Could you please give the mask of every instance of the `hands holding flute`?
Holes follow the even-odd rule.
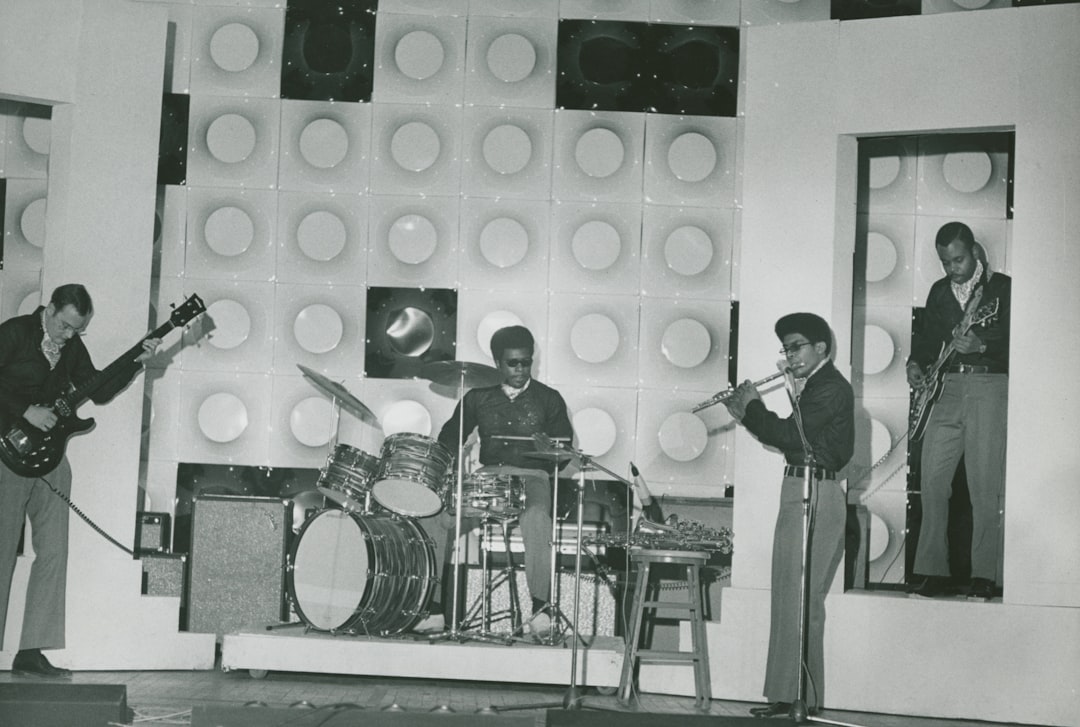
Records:
[[[733,390],[730,396],[723,401],[724,405],[735,420],[741,421],[746,412],[746,408],[750,401],[761,398],[760,394],[757,389],[755,383],[747,379]]]

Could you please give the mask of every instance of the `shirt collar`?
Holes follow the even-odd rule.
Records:
[[[528,389],[528,388],[532,380],[531,378],[526,381],[524,386],[518,389],[510,386],[504,383],[501,386],[502,390],[511,401]]]

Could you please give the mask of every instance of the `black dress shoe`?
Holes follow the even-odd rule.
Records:
[[[942,576],[925,576],[922,581],[914,584],[908,591],[911,595],[924,598],[935,598],[946,594],[947,578]]]
[[[778,701],[765,706],[752,708],[748,711],[751,715],[757,718],[767,718],[781,715],[785,716],[789,715],[791,708],[791,703]]]
[[[39,649],[19,650],[12,662],[12,675],[40,678],[61,679],[71,678],[71,671],[66,669],[53,666]]]
[[[988,579],[975,577],[971,581],[968,594],[968,599],[988,601],[993,600],[995,593],[995,586],[994,582]]]

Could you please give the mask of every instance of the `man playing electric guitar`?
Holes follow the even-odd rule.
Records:
[[[35,477],[22,477],[0,461],[0,648],[3,644],[3,634],[19,538],[25,518],[29,515],[35,556],[29,577],[20,646],[11,667],[15,675],[51,678],[70,677],[70,671],[53,666],[40,650],[65,647],[65,599],[68,537],[68,506]],[[67,284],[55,289],[48,304],[30,314],[14,317],[0,324],[0,430],[7,432],[13,421],[46,433],[65,417],[48,403],[57,400],[69,386],[80,384],[98,374],[81,338],[94,312],[91,297],[81,284]],[[142,368],[142,362],[153,355],[161,339],[147,337],[128,360],[116,362],[110,369],[111,377],[90,396],[97,403],[105,403],[126,386]],[[71,470],[66,458],[61,455],[57,466],[45,475],[52,486],[65,495],[71,494]]]
[[[949,354],[941,367],[941,391],[926,420],[921,453],[921,484],[922,520],[914,566],[917,580],[911,593],[929,598],[943,593],[950,575],[948,557],[948,521],[952,482],[960,459],[964,459],[972,508],[971,583],[968,597],[989,600],[994,597],[1000,552],[1000,499],[1004,489],[1009,350],[1010,277],[989,269],[970,228],[961,222],[948,222],[937,233],[935,245],[946,275],[930,288],[921,325],[913,334],[911,357],[907,363],[907,382],[919,392],[926,388],[927,368],[937,374],[939,354]],[[993,315],[978,315],[981,310],[993,311]]]

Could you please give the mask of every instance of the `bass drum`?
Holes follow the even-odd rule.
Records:
[[[294,608],[300,619],[315,630],[356,635],[386,636],[404,632],[424,618],[437,582],[432,541],[413,520],[386,513],[368,514],[331,509],[317,514],[306,522],[293,543],[287,569],[287,589]]]

